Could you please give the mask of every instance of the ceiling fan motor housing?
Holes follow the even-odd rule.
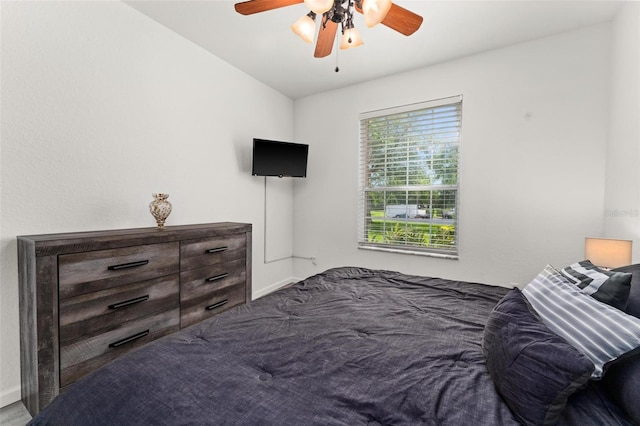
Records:
[[[345,1],[341,0],[335,0],[334,6],[331,10],[327,12],[329,16],[328,16],[330,20],[336,23],[342,23],[347,15],[349,6],[350,0]],[[344,3],[348,4],[345,7]]]

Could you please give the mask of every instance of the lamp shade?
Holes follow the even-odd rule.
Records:
[[[330,10],[334,4],[334,0],[304,0],[305,5],[311,10],[317,14],[322,14]]]
[[[345,30],[342,36],[341,40],[340,49],[344,50],[362,45],[363,43],[359,33],[356,28],[350,28]]]
[[[363,0],[362,7],[362,11],[364,16],[365,22],[368,27],[372,27],[383,21],[386,16],[392,5],[392,0]]]
[[[304,15],[295,22],[291,27],[294,33],[298,35],[301,39],[308,43],[312,43],[314,38],[315,32],[315,23],[313,19],[308,15]]]
[[[585,257],[597,266],[608,268],[613,268],[630,265],[632,260],[632,241],[628,240],[593,238],[587,237],[585,240]]]

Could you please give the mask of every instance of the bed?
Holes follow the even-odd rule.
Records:
[[[30,422],[34,425],[149,425],[396,425],[407,424],[444,425],[514,425],[539,421],[516,412],[495,383],[496,373],[489,370],[487,337],[484,328],[507,298],[519,290],[473,283],[407,275],[397,272],[350,267],[329,270],[132,351],[70,386]],[[543,422],[567,425],[634,425],[633,401],[637,395],[638,357],[628,356],[626,361],[610,367],[603,380],[587,380],[563,398],[553,417]],[[640,303],[640,295],[632,290],[629,306],[636,310]],[[612,383],[606,383],[610,371]]]

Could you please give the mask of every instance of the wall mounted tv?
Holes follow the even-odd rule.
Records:
[[[253,138],[253,156],[252,175],[257,176],[300,177],[306,177],[308,152],[308,145],[303,144],[277,141]]]

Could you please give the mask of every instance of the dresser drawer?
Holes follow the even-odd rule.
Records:
[[[62,255],[58,256],[59,280],[59,293],[61,299],[77,295],[83,294],[175,273],[179,271],[179,242],[143,245],[114,249],[102,250]]]
[[[234,260],[246,259],[246,234],[236,234],[222,237],[206,239],[181,241],[180,250],[180,268],[182,271],[200,268],[205,266],[218,264]]]
[[[240,304],[245,303],[245,285],[240,285],[233,287],[229,287],[211,294],[205,298],[196,300],[192,300],[181,304],[181,313],[180,324],[181,328],[186,327],[222,312]]]
[[[67,386],[80,378],[110,361],[135,348],[160,337],[179,330],[180,309],[176,308],[159,314],[122,324],[118,329],[92,336],[87,336],[71,343],[61,344],[60,349],[60,383],[61,387]]]
[[[77,339],[84,335],[93,335],[101,331],[105,332],[120,327],[121,324],[134,319],[177,308],[179,304],[179,278],[178,273],[168,276],[131,284],[115,287],[105,290],[64,299],[60,301],[59,319],[60,335],[60,341],[63,343]]]
[[[180,273],[180,299],[181,303],[191,300],[206,297],[219,290],[237,285],[245,285],[246,281],[246,275],[245,260],[241,259],[224,263],[186,271]]]

